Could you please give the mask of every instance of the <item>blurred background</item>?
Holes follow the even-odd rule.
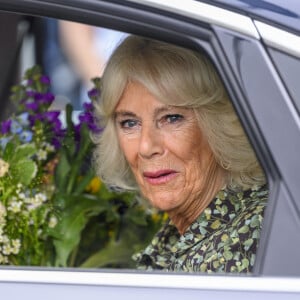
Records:
[[[44,74],[51,78],[51,91],[56,97],[52,107],[55,109],[63,109],[67,103],[72,103],[75,113],[81,111],[83,103],[90,101],[87,95],[88,90],[92,87],[90,79],[96,77],[101,77],[103,70],[108,59],[115,48],[123,39],[127,34],[104,28],[95,27],[78,23],[48,18],[39,18],[28,16],[5,13],[0,13],[0,36],[1,40],[0,55],[0,97],[0,119],[7,117],[13,110],[12,105],[9,101],[10,87],[20,79],[21,75],[29,68],[37,64],[41,66]]]

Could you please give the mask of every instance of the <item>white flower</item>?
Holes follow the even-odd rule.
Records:
[[[21,246],[21,243],[19,239],[16,239],[12,240],[12,253],[14,254],[18,254]]]
[[[41,193],[37,193],[34,197],[28,198],[26,199],[26,203],[30,204],[28,206],[29,211],[30,210],[33,210],[44,204],[42,203],[47,201],[47,196],[45,194]]]
[[[46,202],[47,200],[47,196],[43,193],[37,193],[35,196],[36,201],[40,203]]]
[[[14,212],[12,213],[17,213],[21,211],[22,202],[18,201],[12,201],[9,205],[8,210]]]
[[[5,255],[9,255],[11,254],[13,250],[10,244],[6,243],[8,244],[3,245],[2,250],[3,254]]]
[[[0,243],[5,244],[7,244],[9,241],[8,237],[6,236],[8,235],[0,235]]]
[[[9,168],[9,164],[7,162],[0,158],[0,177],[4,177],[8,171]]]
[[[0,255],[0,264],[7,264],[8,262],[8,258],[4,256],[1,254]]]
[[[54,152],[55,151],[55,147],[52,145],[46,142],[45,141],[42,145],[43,148],[48,152]]]
[[[0,218],[3,217],[7,216],[6,215],[6,208],[0,201]]]
[[[3,229],[1,228],[5,225],[6,221],[5,216],[6,218],[7,212],[5,207],[0,201],[0,231]],[[1,231],[0,233],[1,236]]]
[[[58,221],[56,217],[55,216],[51,216],[49,222],[48,226],[51,228],[53,228],[57,225]]]
[[[20,183],[17,184],[16,193],[19,194],[20,194],[23,187],[24,186]]]
[[[25,193],[21,192],[19,192],[18,195],[19,198],[23,200],[27,197],[26,196]]]
[[[45,150],[39,149],[37,152],[38,161],[39,160],[46,160],[47,158],[47,152]]]

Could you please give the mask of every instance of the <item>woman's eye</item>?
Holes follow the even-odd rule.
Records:
[[[169,114],[171,115],[167,115],[166,114],[165,119],[168,123],[177,123],[177,122],[182,120],[183,118],[183,116],[179,114]]]
[[[123,120],[119,122],[121,128],[129,129],[134,127],[136,126],[138,122],[135,120],[127,119],[129,120]]]

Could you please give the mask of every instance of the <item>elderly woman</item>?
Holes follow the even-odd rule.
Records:
[[[204,54],[164,43],[134,36],[130,36],[116,49],[109,62],[103,75],[101,100],[97,107],[97,113],[105,129],[98,138],[95,159],[100,176],[106,184],[124,189],[137,191],[153,206],[168,213],[170,219],[155,236],[147,248],[134,256],[138,268],[151,270],[156,269],[184,271],[223,272],[251,272],[254,264],[266,200],[268,194],[263,173],[232,107],[225,90],[213,66]]]

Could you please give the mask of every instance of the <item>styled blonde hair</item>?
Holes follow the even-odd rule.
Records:
[[[138,190],[137,184],[126,160],[119,146],[114,117],[114,111],[126,87],[129,82],[138,82],[144,86],[162,103],[174,106],[181,106],[193,109],[198,119],[200,128],[206,137],[219,167],[225,170],[227,177],[227,185],[232,188],[239,188],[246,189],[256,184],[260,185],[265,183],[265,177],[234,110],[223,85],[213,65],[203,53],[183,48],[166,43],[130,35],[119,46],[110,58],[103,75],[101,97],[96,107],[96,115],[104,129],[102,133],[94,137],[96,148],[94,154],[94,162],[98,174],[107,185],[114,186],[127,190]]]

